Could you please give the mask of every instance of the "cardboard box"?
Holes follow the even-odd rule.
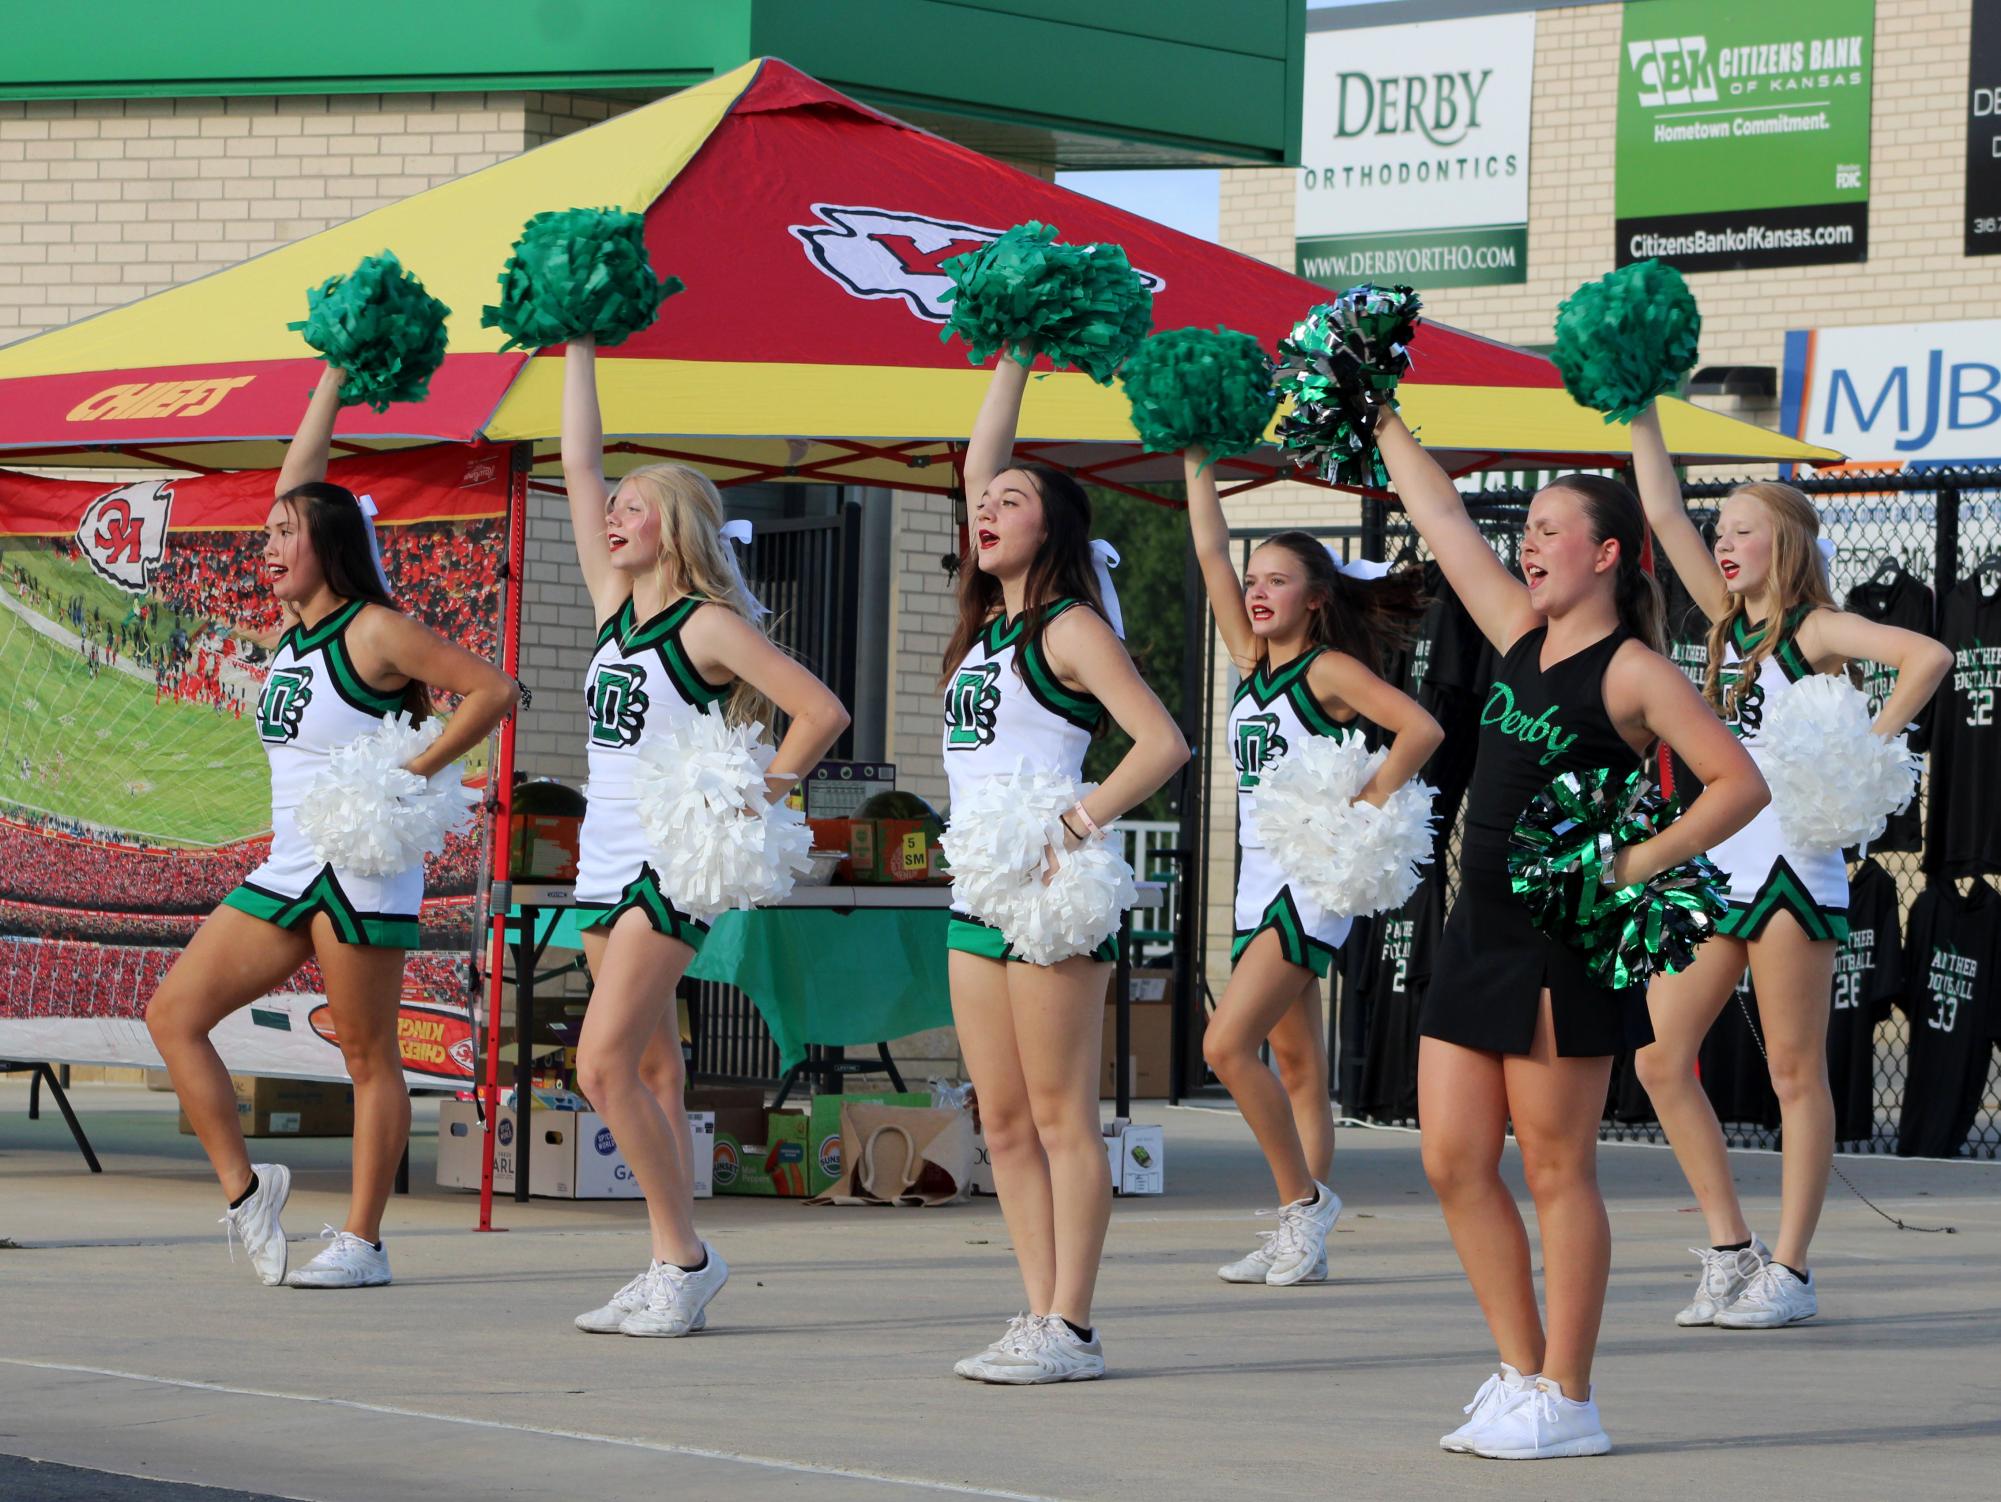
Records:
[[[807,1113],[790,1111],[766,1112],[759,1140],[749,1141],[738,1135],[717,1130],[714,1140],[712,1182],[716,1195],[733,1195],[804,1198],[809,1194],[807,1164],[811,1122]]]
[[[925,820],[857,819],[847,821],[849,827],[847,872],[851,881],[862,884],[943,881],[947,874],[934,823]]]
[[[1121,1196],[1158,1195],[1164,1193],[1164,1129],[1158,1126],[1136,1126],[1123,1119],[1115,1119],[1104,1128],[1113,1192]]]
[[[850,1094],[825,1094],[814,1097],[811,1107],[808,1165],[809,1195],[823,1194],[838,1181],[843,1171],[843,1148],[840,1132],[840,1114],[843,1103],[866,1102],[902,1106],[928,1107],[932,1102],[929,1092],[900,1093],[875,1092]]]
[[[760,1140],[764,1131],[767,1112],[765,1088],[758,1085],[689,1087],[684,1097],[689,1112],[702,1111],[712,1114],[717,1134],[726,1134],[740,1142]]]
[[[534,1197],[573,1199],[640,1198],[640,1189],[602,1117],[593,1112],[535,1110],[530,1113],[530,1129],[538,1133],[530,1155],[530,1192]],[[442,1187],[479,1189],[484,1141],[472,1101],[441,1102],[438,1129],[437,1182]],[[707,1112],[689,1112],[695,1199],[712,1197],[714,1118]],[[512,1194],[516,1181],[518,1123],[514,1112],[503,1109],[496,1119],[494,1191]]]
[[[1135,1126],[1123,1119],[1115,1119],[1103,1126],[1104,1141],[1114,1195],[1158,1195],[1164,1193],[1164,1129],[1157,1126]],[[973,1194],[995,1194],[990,1156],[983,1133],[975,1133],[975,1162],[969,1182]]]
[[[1134,1099],[1165,1099],[1170,1092],[1172,1054],[1173,998],[1172,970],[1135,968],[1131,973],[1130,1039],[1130,1096]],[[1102,1033],[1101,1100],[1116,1098],[1115,1054],[1116,1012],[1109,986]]]
[[[353,1133],[353,1098],[351,1085],[272,1078],[232,1076],[239,1120],[245,1137],[345,1137]],[[179,1114],[178,1129],[182,1135],[193,1135],[193,1127],[184,1110]]]

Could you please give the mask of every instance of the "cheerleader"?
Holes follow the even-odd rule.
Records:
[[[1104,782],[1062,816],[1064,851],[1103,838],[1103,828],[1159,788],[1188,758],[1187,746],[1168,713],[1139,675],[1108,618],[1109,601],[1094,568],[1088,496],[1074,478],[1051,467],[1012,464],[1014,434],[1028,368],[1003,354],[973,429],[965,458],[964,487],[972,499],[972,547],[960,570],[957,625],[944,662],[944,755],[953,812],[979,780],[1024,768],[1081,777],[1086,747],[1109,717],[1134,743]],[[959,1376],[992,1383],[1024,1384],[1093,1379],[1106,1370],[1091,1305],[1110,1211],[1110,1186],[1099,1111],[1102,1021],[1115,942],[1047,967],[1020,960],[1000,933],[955,910],[948,929],[950,989],[959,1042],[977,1098],[1000,1201],[1029,1304],[993,1345],[955,1365]]]
[[[148,1004],[146,1022],[184,1109],[220,1181],[228,1206],[223,1222],[264,1284],[322,1288],[373,1286],[392,1281],[379,1226],[409,1135],[410,1110],[397,1035],[405,951],[417,945],[424,875],[421,863],[387,877],[368,877],[319,860],[297,824],[297,807],[335,749],[373,733],[387,713],[429,717],[431,687],[462,698],[439,737],[407,766],[428,778],[486,739],[519,697],[515,683],[481,659],[442,639],[395,607],[376,559],[370,514],[351,492],[324,479],[344,372],[325,371],[281,468],[267,525],[262,568],[283,617],[255,718],[271,766],[273,831],[270,853],[203,923]],[[280,1220],[292,1179],[284,1164],[249,1162],[229,1073],[208,1036],[222,1019],[280,986],[309,959],[317,959],[355,1102],[352,1179],[347,1217],[324,1251],[288,1275],[288,1248]]]
[[[1241,678],[1227,722],[1238,793],[1240,862],[1236,894],[1232,976],[1206,1027],[1204,1057],[1233,1096],[1265,1155],[1279,1194],[1278,1228],[1254,1252],[1217,1270],[1224,1281],[1285,1286],[1326,1278],[1326,1242],[1343,1203],[1328,1185],[1334,1148],[1326,1043],[1318,986],[1351,926],[1350,915],[1325,912],[1287,880],[1265,848],[1257,827],[1256,788],[1289,749],[1316,735],[1342,738],[1359,732],[1363,718],[1391,734],[1387,755],[1360,798],[1378,806],[1421,768],[1444,737],[1435,719],[1378,675],[1387,650],[1407,643],[1425,606],[1417,571],[1338,563],[1312,536],[1292,531],[1268,538],[1251,554],[1240,581],[1229,556],[1227,524],[1205,453],[1184,454],[1190,526],[1218,631]],[[1277,1077],[1258,1054],[1268,1040]]]
[[[769,639],[728,546],[721,497],[706,475],[678,464],[646,465],[610,487],[600,471],[603,441],[595,378],[595,345],[586,339],[567,346],[561,452],[579,562],[597,622],[597,645],[586,676],[588,788],[574,899],[593,986],[578,1046],[578,1087],[605,1118],[646,1199],[652,1247],[649,1266],[575,1324],[587,1332],[678,1338],[704,1328],[706,1306],[729,1277],[723,1256],[697,1234],[693,1220],[693,1179],[675,991],[708,930],[661,889],[637,816],[635,777],[643,747],[699,714],[724,711],[732,720],[765,719],[774,704],[792,720],[766,776],[772,802],[819,762],[850,722],[835,694]]]
[[[1770,797],[1753,763],[1675,665],[1661,654],[1660,592],[1640,563],[1646,533],[1638,500],[1619,482],[1571,474],[1546,485],[1531,502],[1520,547],[1521,579],[1510,575],[1467,514],[1450,480],[1392,412],[1383,412],[1378,441],[1399,499],[1500,661],[1482,711],[1478,756],[1468,797],[1459,889],[1435,968],[1453,982],[1429,987],[1420,1014],[1419,1095],[1424,1166],[1498,1349],[1500,1368],[1476,1393],[1465,1424],[1440,1439],[1441,1448],[1515,1460],[1602,1454],[1611,1449],[1594,1398],[1592,1367],[1609,1271],[1610,1229],[1596,1177],[1595,1149],[1615,1052],[1649,1041],[1643,992],[1606,990],[1590,978],[1584,959],[1541,934],[1511,890],[1505,858],[1511,829],[1537,792],[1565,771],[1638,770],[1651,744],[1663,739],[1704,782],[1704,793],[1662,834],[1620,850],[1613,866],[1619,884],[1644,880],[1714,846],[1745,825]],[[1542,1239],[1547,1325],[1538,1309],[1525,1226],[1498,1168],[1508,1127],[1512,1125]]]
[[[1834,1146],[1834,1111],[1825,1062],[1835,957],[1847,930],[1847,870],[1840,850],[1794,848],[1783,836],[1777,809],[1770,807],[1708,854],[1730,878],[1730,911],[1688,970],[1654,979],[1648,997],[1655,1041],[1636,1056],[1636,1069],[1706,1219],[1710,1239],[1695,1299],[1675,1316],[1677,1325],[1768,1329],[1812,1318],[1818,1306],[1808,1250],[1822,1207]],[[1894,666],[1899,676],[1872,729],[1886,738],[1899,734],[1928,702],[1951,665],[1950,651],[1927,637],[1833,608],[1812,502],[1790,485],[1763,481],[1740,487],[1722,502],[1713,553],[1689,519],[1655,411],[1650,407],[1632,423],[1635,458],[1647,517],[1680,579],[1711,622],[1705,695],[1757,760],[1762,723],[1794,685],[1814,673],[1838,673],[1857,658]],[[1698,1048],[1749,965],[1774,1089],[1781,1109],[1783,1159],[1778,1237],[1769,1251],[1744,1220],[1717,1117],[1694,1072]]]

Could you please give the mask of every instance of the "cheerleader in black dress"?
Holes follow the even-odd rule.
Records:
[[[1594,983],[1580,957],[1543,936],[1510,888],[1504,860],[1510,832],[1533,795],[1564,771],[1636,769],[1655,741],[1665,741],[1699,778],[1705,790],[1663,834],[1620,851],[1613,868],[1620,883],[1645,879],[1702,852],[1745,825],[1770,797],[1754,764],[1678,668],[1660,653],[1661,597],[1641,563],[1647,535],[1638,499],[1616,480],[1566,475],[1540,491],[1528,510],[1518,579],[1502,565],[1467,514],[1450,479],[1394,415],[1383,414],[1378,443],[1399,498],[1473,619],[1503,659],[1482,709],[1477,759],[1468,798],[1460,888],[1434,969],[1455,983],[1429,988],[1420,1017],[1419,1101],[1425,1168],[1498,1348],[1501,1366],[1467,1405],[1468,1422],[1441,1439],[1442,1448],[1513,1460],[1601,1454],[1611,1449],[1593,1398],[1591,1372],[1609,1269],[1610,1230],[1596,1178],[1595,1148],[1615,1052],[1650,1041],[1643,990],[1613,992]],[[1537,1306],[1525,1225],[1498,1168],[1511,1123],[1539,1221],[1548,1323]]]

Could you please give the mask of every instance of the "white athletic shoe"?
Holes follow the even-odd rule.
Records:
[[[1314,1199],[1287,1204],[1280,1212],[1280,1225],[1270,1245],[1273,1262],[1265,1280],[1269,1286],[1290,1286],[1305,1280],[1318,1265],[1324,1271],[1327,1239],[1342,1208],[1342,1201],[1330,1188],[1316,1182]]]
[[[1029,1339],[1034,1328],[1042,1317],[1022,1312],[1010,1319],[1001,1337],[978,1354],[959,1360],[954,1367],[955,1375],[974,1380],[983,1380],[984,1366],[990,1358],[1013,1350],[1022,1342]]]
[[[1476,1393],[1474,1400],[1462,1410],[1468,1417],[1465,1423],[1439,1439],[1441,1450],[1456,1453],[1472,1453],[1479,1432],[1505,1409],[1528,1395],[1534,1388],[1536,1377],[1524,1375],[1510,1365],[1502,1363],[1498,1372],[1490,1376]]]
[[[252,1164],[252,1171],[258,1180],[258,1190],[241,1205],[227,1210],[221,1221],[226,1227],[226,1243],[233,1263],[235,1242],[240,1241],[245,1247],[253,1267],[265,1286],[279,1286],[285,1282],[288,1263],[288,1246],[279,1218],[289,1196],[292,1178],[287,1167],[275,1164]]]
[[[1025,1385],[1097,1379],[1105,1374],[1105,1365],[1101,1343],[1094,1327],[1088,1340],[1080,1340],[1062,1318],[1051,1316],[1031,1316],[1033,1327],[1009,1348],[984,1359],[975,1380],[1008,1385]]]
[[[655,1267],[650,1262],[648,1268],[617,1291],[606,1304],[577,1317],[574,1322],[577,1328],[588,1333],[620,1333],[623,1320],[645,1306],[655,1278]],[[706,1321],[705,1311],[697,1316],[689,1331],[693,1333],[704,1328]]]
[[[703,1267],[691,1272],[674,1265],[655,1262],[650,1270],[652,1281],[644,1304],[626,1316],[617,1327],[621,1334],[644,1337],[677,1337],[695,1333],[705,1327],[705,1307],[727,1282],[729,1269],[717,1250],[705,1241],[701,1242],[706,1258]]]
[[[1609,1453],[1613,1445],[1603,1430],[1594,1396],[1581,1402],[1565,1398],[1558,1387],[1544,1378],[1537,1378],[1528,1392],[1502,1409],[1474,1438],[1472,1452],[1486,1459],[1531,1460],[1593,1456]]]
[[[1811,1270],[1804,1282],[1789,1269],[1774,1261],[1764,1265],[1730,1306],[1716,1315],[1714,1322],[1717,1327],[1737,1329],[1776,1328],[1812,1319],[1818,1313],[1817,1294]]]
[[[323,1228],[322,1238],[331,1238],[330,1244],[304,1266],[292,1272],[287,1279],[288,1286],[299,1288],[352,1288],[388,1285],[392,1281],[388,1259],[382,1245],[369,1242],[345,1230],[337,1230],[330,1225]]]
[[[1265,1284],[1273,1262],[1272,1246],[1277,1233],[1260,1233],[1261,1246],[1239,1260],[1218,1269],[1218,1276],[1227,1282],[1242,1284]],[[1306,1275],[1295,1281],[1302,1283],[1324,1281],[1329,1273],[1324,1244],[1320,1256]],[[1274,1212],[1258,1212],[1265,1215]]]
[[[1702,1262],[1703,1268],[1697,1292],[1693,1301],[1676,1315],[1674,1323],[1685,1328],[1714,1324],[1718,1314],[1733,1303],[1757,1274],[1770,1260],[1770,1251],[1754,1234],[1749,1248],[1735,1251],[1720,1251],[1713,1248],[1689,1248]]]

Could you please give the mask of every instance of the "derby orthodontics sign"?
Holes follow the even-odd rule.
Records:
[[[1295,203],[1296,273],[1329,286],[1345,287],[1359,281],[1410,282],[1426,287],[1514,283],[1526,280],[1529,128],[1536,18],[1529,13],[1403,25],[1309,31],[1306,48],[1301,161]]]

